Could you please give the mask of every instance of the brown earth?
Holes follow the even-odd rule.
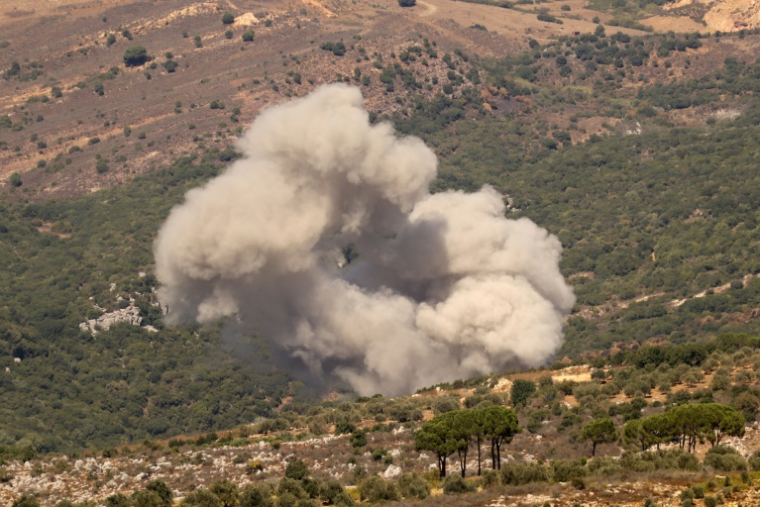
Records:
[[[370,85],[362,87],[369,111],[395,112],[409,92],[386,93],[372,60],[382,56],[385,66],[409,45],[420,45],[424,37],[435,43],[440,56],[457,48],[480,57],[500,57],[525,49],[529,39],[548,40],[577,31],[593,31],[595,14],[606,20],[608,16],[585,9],[583,0],[542,4],[564,20],[563,24],[539,22],[533,9],[518,10],[447,0],[424,0],[412,8],[400,8],[396,0],[349,2],[343,0],[199,1],[190,3],[179,0],[157,2],[65,0],[50,2],[0,0],[0,73],[8,70],[13,62],[21,63],[21,76],[0,80],[0,116],[7,115],[17,128],[0,130],[0,191],[28,199],[74,196],[113,186],[164,165],[182,154],[203,154],[210,149],[220,150],[234,142],[240,128],[246,125],[265,107],[305,94],[320,84],[351,77],[356,69],[372,79]],[[437,58],[424,65],[419,61],[409,66],[419,78],[428,82],[444,77],[449,68]],[[154,60],[142,67],[126,68],[121,58],[126,49],[135,44],[145,47]],[[342,59],[320,49],[322,43],[343,40],[349,50]],[[22,188],[12,189],[7,180],[13,172],[21,174]],[[179,66],[173,74],[164,70],[168,52]],[[226,10],[236,15],[236,21],[227,28],[220,20]],[[242,43],[241,34],[250,28],[256,32],[254,43]],[[426,86],[421,93],[429,97],[440,91],[443,81],[438,86]],[[96,172],[97,157],[107,159],[107,171]],[[223,100],[225,109],[209,109],[213,100]],[[61,88],[62,96],[57,99],[50,94],[53,87]],[[93,90],[99,80],[104,84],[102,96]],[[117,36],[114,45],[105,44],[108,33]],[[559,8],[565,2],[572,7],[568,13]],[[202,47],[196,47],[195,36],[201,36]],[[125,126],[132,129],[131,137],[124,134]],[[471,29],[476,24],[487,30]]]
[[[663,8],[670,12],[671,16],[655,16],[642,21],[658,30],[714,32],[732,32],[744,29],[752,29],[760,27],[760,1],[756,0],[679,0]]]

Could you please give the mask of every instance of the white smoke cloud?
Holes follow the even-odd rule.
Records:
[[[233,314],[254,327],[292,357],[300,359],[316,376],[335,375],[349,382],[360,394],[402,394],[433,383],[493,372],[514,361],[533,367],[548,361],[561,344],[563,319],[574,303],[574,295],[559,272],[560,241],[527,219],[506,220],[503,199],[489,186],[476,193],[449,192],[430,195],[427,188],[436,175],[437,157],[415,137],[397,138],[389,124],[371,126],[358,89],[342,85],[328,85],[303,98],[262,112],[237,145],[244,156],[206,186],[188,192],[184,203],[175,207],[159,233],[155,248],[160,301],[170,309],[169,320],[206,322]],[[342,249],[352,243],[360,255],[357,260],[341,268]]]

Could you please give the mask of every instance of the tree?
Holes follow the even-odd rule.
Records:
[[[726,436],[742,436],[744,432],[744,426],[746,422],[743,416],[732,407],[715,403],[691,404],[677,406],[669,412],[670,416],[671,434],[679,439],[680,447],[687,447],[688,452],[693,452],[698,442],[709,441],[712,447],[719,445],[721,440]]]
[[[739,437],[744,436],[746,420],[741,414],[732,407],[719,404],[704,404],[705,410],[705,414],[709,431],[706,437],[710,442],[712,447],[716,447],[725,436],[734,436]]]
[[[734,398],[732,402],[732,406],[742,413],[746,420],[754,420],[760,408],[760,398],[751,392],[745,391]]]
[[[146,487],[146,490],[152,491],[158,494],[162,501],[164,506],[169,507],[173,506],[173,493],[172,491],[165,482],[158,480],[150,482]]]
[[[269,488],[258,485],[251,485],[249,484],[244,487],[240,495],[239,507],[273,507],[274,503],[271,496],[271,492]]]
[[[125,51],[123,57],[124,64],[128,67],[134,67],[141,66],[146,63],[149,59],[147,51],[144,47],[137,45],[131,46]]]
[[[525,405],[530,398],[536,391],[536,386],[534,382],[528,380],[518,379],[512,384],[511,391],[511,399],[512,405],[516,407]]]
[[[601,418],[592,421],[582,428],[579,437],[580,441],[586,441],[590,440],[592,443],[592,457],[594,457],[597,445],[603,443],[613,442],[617,439],[618,434],[613,421],[608,418]]]
[[[435,415],[439,415],[448,412],[458,410],[460,409],[460,402],[458,396],[439,396],[432,404],[432,408]]]
[[[199,488],[190,493],[184,498],[180,504],[181,507],[223,507],[221,500],[213,493],[209,490],[204,488]]]
[[[447,458],[456,451],[456,445],[451,433],[451,414],[455,414],[455,412],[446,412],[448,413],[436,417],[432,420],[427,422],[415,433],[414,438],[415,450],[425,450],[435,453],[437,460],[437,467],[439,471],[439,477],[443,479],[446,475]]]
[[[248,30],[243,33],[241,37],[244,42],[252,42],[254,41],[255,33],[253,30]]]
[[[285,473],[285,477],[297,480],[302,480],[308,476],[309,472],[308,468],[304,462],[299,459],[295,459],[286,466]]]
[[[23,183],[20,174],[17,172],[13,172],[10,176],[10,182],[13,187],[20,187]]]
[[[509,443],[516,434],[522,431],[518,424],[517,414],[513,411],[501,406],[493,406],[480,409],[483,420],[482,425],[484,437],[490,439],[491,445],[492,468],[495,470],[501,468],[500,450],[503,443]]]
[[[211,487],[210,491],[219,498],[223,507],[237,507],[239,503],[239,493],[237,485],[227,479],[226,479],[215,482]]]
[[[467,456],[472,438],[479,432],[478,425],[475,414],[478,411],[472,410],[457,410],[446,414],[451,414],[450,418],[451,430],[451,437],[454,441],[454,446],[458,455],[461,473],[463,479],[466,475]]]
[[[122,494],[114,494],[105,499],[105,507],[131,507],[132,503],[130,499],[126,496]]]
[[[416,5],[416,0],[398,0],[399,5],[402,7],[412,7]]]
[[[623,436],[624,442],[628,445],[636,445],[642,452],[647,450],[656,443],[654,437],[644,429],[644,422],[640,419],[634,419],[626,423],[623,430]]]
[[[416,473],[405,473],[400,476],[397,482],[400,493],[405,498],[412,499],[414,498],[422,500],[430,496],[431,490],[429,483],[423,478]]]
[[[222,17],[222,21],[224,25],[229,25],[235,22],[235,17],[232,13],[228,12],[225,12]]]
[[[657,446],[658,451],[660,448],[660,444],[671,440],[675,437],[675,426],[673,420],[672,414],[667,413],[653,415],[642,420],[642,430],[645,432],[652,443]]]
[[[154,491],[146,489],[135,492],[132,496],[130,506],[133,507],[164,507],[165,505],[160,495]]]

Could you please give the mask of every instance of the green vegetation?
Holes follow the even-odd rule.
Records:
[[[262,366],[270,363],[267,347],[255,336],[244,339],[249,343],[223,344],[218,327],[162,329],[160,308],[153,306],[152,239],[171,206],[180,200],[184,192],[217,173],[219,167],[210,160],[183,159],[147,179],[141,178],[122,188],[71,201],[40,204],[5,204],[0,207],[0,249],[3,266],[0,276],[4,289],[0,297],[0,371],[10,368],[0,379],[0,408],[3,430],[0,434],[0,450],[31,448],[44,453],[135,442],[149,438],[235,426],[261,415],[269,415],[284,396],[298,393],[289,389],[287,376]],[[154,334],[144,328],[121,324],[92,336],[79,330],[79,323],[102,314],[93,305],[111,311],[126,306],[133,297],[145,323],[160,329]],[[43,222],[51,225],[50,232],[38,232]]]
[[[178,65],[176,61],[172,60],[167,60],[167,61],[163,63],[163,65],[168,74],[169,73],[174,73],[179,65]]]
[[[579,435],[579,439],[582,441],[591,441],[592,445],[592,457],[595,457],[597,445],[604,443],[615,442],[618,436],[614,423],[610,418],[601,418],[592,421],[583,427]]]
[[[501,96],[530,99],[535,110],[495,116],[484,114],[482,100],[464,86],[455,100],[440,95],[429,101],[411,99],[410,114],[392,117],[401,133],[420,135],[440,156],[439,176],[432,190],[457,189],[474,190],[487,183],[513,199],[511,218],[528,217],[558,236],[563,244],[562,272],[572,280],[578,300],[576,315],[568,320],[567,339],[559,355],[575,357],[590,350],[609,351],[614,344],[661,339],[678,342],[709,338],[722,331],[760,331],[756,321],[731,316],[748,315],[759,303],[760,280],[753,276],[760,268],[754,260],[758,234],[754,195],[760,192],[760,182],[752,170],[753,139],[760,135],[760,104],[754,96],[758,63],[745,63],[726,57],[723,67],[696,78],[668,84],[647,83],[636,77],[637,68],[656,69],[649,54],[678,54],[681,62],[703,41],[695,36],[658,35],[634,39],[622,33],[607,35],[583,34],[503,60],[480,62]],[[722,105],[744,111],[737,119],[690,127],[672,126],[660,113],[673,107],[710,107],[719,95],[729,99]],[[619,125],[598,133],[584,133],[578,120],[599,115]],[[536,111],[564,111],[570,122],[552,126],[534,116]],[[386,66],[379,78],[393,90],[396,68]],[[549,84],[558,77],[563,87]],[[455,123],[456,140],[449,134]],[[636,86],[623,90],[626,81]]]
[[[147,51],[144,47],[137,45],[131,46],[125,51],[123,57],[124,64],[128,67],[135,67],[144,65],[149,59]]]
[[[526,434],[539,436],[549,429],[577,444],[586,438],[602,456],[613,434],[608,423],[596,434],[594,421],[611,421],[629,448],[637,450],[637,469],[695,465],[686,452],[675,457],[650,451],[663,438],[680,435],[688,452],[694,434],[719,446],[723,434],[756,417],[760,404],[754,360],[760,341],[746,335],[718,335],[724,332],[760,333],[754,313],[760,302],[759,227],[760,178],[754,169],[760,126],[760,63],[727,56],[687,79],[672,80],[669,71],[683,72],[716,42],[695,34],[634,37],[606,28],[543,45],[532,39],[530,51],[500,60],[482,60],[457,49],[438,55],[439,46],[425,39],[402,50],[392,60],[373,55],[379,81],[401,106],[393,117],[371,112],[372,121],[392,120],[400,133],[420,135],[440,156],[440,172],[431,190],[473,190],[490,183],[510,202],[509,218],[529,218],[559,237],[563,244],[562,272],[571,280],[578,298],[559,357],[591,361],[597,369],[590,384],[515,381],[510,398]],[[369,446],[361,421],[413,425],[428,408],[439,417],[463,412],[457,394],[429,403],[367,399],[335,413],[337,404],[307,405],[303,387],[271,368],[271,359],[262,339],[247,335],[244,346],[223,341],[219,326],[164,329],[155,298],[151,244],[161,221],[185,191],[217,173],[217,162],[234,160],[234,150],[219,149],[204,160],[187,158],[119,189],[66,202],[30,203],[21,200],[32,177],[0,209],[0,279],[6,289],[0,296],[0,366],[12,372],[0,381],[0,450],[10,453],[104,447],[190,432],[227,428],[266,415],[262,435],[283,433],[297,421],[313,435],[325,434],[332,425],[358,449]],[[669,420],[687,403],[718,405],[733,427],[678,433]],[[544,480],[598,473],[576,462],[589,443],[554,468],[522,464],[498,475],[505,481]],[[92,336],[79,330],[79,323],[130,305],[130,297],[153,330],[121,324]],[[467,410],[505,404],[502,394],[467,392],[463,405]],[[6,79],[25,79],[41,69],[39,64],[10,62]],[[34,116],[0,116],[0,128],[16,132],[34,121]],[[440,58],[446,72],[426,80],[414,65]],[[134,45],[125,52],[124,65],[145,65],[148,51]],[[97,90],[117,75],[112,69],[81,84]],[[119,159],[106,153],[94,164],[99,173],[114,170]],[[669,113],[686,109],[697,119],[688,126],[675,125]],[[322,43],[321,48],[342,57],[349,49],[342,41]],[[370,72],[356,67],[351,77],[340,78],[369,85]],[[470,379],[448,387],[482,389],[489,379]],[[272,412],[287,395],[297,395],[292,411]],[[367,495],[394,496],[383,484]],[[579,403],[569,409],[559,401],[572,395]],[[293,70],[285,84],[301,83],[301,75]],[[610,396],[627,395],[625,403],[611,404]],[[744,366],[735,373],[725,354]],[[650,397],[658,392],[665,401],[655,407]],[[21,186],[21,175],[10,176],[11,186]],[[94,136],[84,150],[101,148]],[[223,101],[213,100],[210,109],[224,109]],[[366,52],[356,45],[357,66]],[[125,126],[123,143],[135,140]],[[165,68],[174,67],[173,56],[166,55]],[[462,485],[452,480],[450,492]]]
[[[659,448],[660,444],[674,441],[678,442],[681,449],[686,448],[688,452],[693,452],[698,442],[709,441],[713,447],[717,446],[725,436],[744,436],[745,418],[732,407],[713,403],[706,404],[680,405],[669,411],[661,414],[657,414],[641,420],[635,420],[627,423],[624,432],[627,438],[638,441],[644,451],[655,445]]]
[[[426,423],[415,434],[415,449],[430,451],[436,455],[439,474],[441,478],[446,477],[448,457],[455,452],[458,454],[461,470],[461,478],[466,476],[468,450],[472,444],[476,445],[478,460],[478,475],[481,470],[481,442],[490,441],[491,459],[494,469],[498,468],[501,462],[501,444],[510,442],[515,434],[521,431],[517,423],[517,415],[504,407],[492,406],[487,408],[449,411],[437,416],[433,420]]]
[[[346,52],[346,48],[343,42],[340,41],[336,43],[330,42],[325,42],[319,47],[323,50],[332,52],[336,56],[342,57]]]

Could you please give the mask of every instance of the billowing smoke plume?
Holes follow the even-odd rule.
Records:
[[[507,220],[502,197],[488,186],[476,193],[448,192],[429,195],[429,185],[436,175],[437,157],[416,137],[397,138],[389,124],[370,125],[359,90],[341,85],[323,86],[307,97],[262,112],[237,145],[244,156],[203,187],[188,192],[185,203],[174,208],[157,239],[155,251],[161,302],[169,307],[171,322],[194,320],[202,323],[232,314],[252,326],[292,357],[300,359],[317,376],[338,375],[362,394],[398,394],[438,382],[493,372],[512,362],[535,366],[548,360],[561,344],[563,320],[575,300],[559,271],[560,241],[527,219]]]

